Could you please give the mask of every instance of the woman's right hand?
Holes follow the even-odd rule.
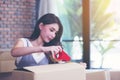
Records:
[[[51,52],[53,54],[57,54],[62,51],[62,47],[60,46],[47,46],[49,47],[44,47],[43,51],[46,52]]]
[[[50,52],[55,55],[59,53],[60,52],[62,52],[62,47],[60,46],[51,46],[50,48]]]

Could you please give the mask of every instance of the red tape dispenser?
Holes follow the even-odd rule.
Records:
[[[54,56],[58,61],[62,61],[69,62],[71,59],[69,55],[64,51],[62,49],[62,52],[60,52]]]

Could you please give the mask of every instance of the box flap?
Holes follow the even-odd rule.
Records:
[[[31,71],[35,73],[43,73],[57,71],[61,71],[73,69],[78,69],[76,68],[80,69],[78,68],[82,67],[85,68],[83,66],[79,66],[81,65],[78,63],[68,62],[70,63],[58,64],[51,64],[47,65],[35,66],[28,67],[24,67],[24,69]]]

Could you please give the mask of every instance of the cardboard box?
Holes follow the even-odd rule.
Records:
[[[15,58],[12,57],[10,53],[10,51],[0,51],[0,73],[7,72],[12,72],[14,68],[15,69],[16,68],[15,63]]]
[[[120,80],[120,70],[110,70],[110,79],[113,80]]]
[[[7,72],[12,72],[13,70],[14,68],[15,70],[15,66],[14,63],[16,63],[12,60],[8,60],[10,61],[6,60],[4,61],[0,61],[0,73]]]
[[[110,80],[110,78],[109,71],[105,70],[86,70],[86,80]]]
[[[13,80],[12,73],[13,72],[9,72],[5,73],[0,73],[0,80]]]
[[[63,64],[58,64],[44,65],[40,66],[26,67],[24,68],[25,70],[26,71],[22,70],[24,71],[17,70],[13,71],[13,74],[14,80],[85,80],[85,74],[86,76],[85,72],[85,68],[79,64],[77,63],[65,63]]]

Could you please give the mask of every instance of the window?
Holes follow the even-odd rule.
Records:
[[[62,38],[62,42],[63,46],[67,53],[69,53],[69,54],[71,57],[73,61],[78,61],[78,62],[82,60],[82,49],[83,51],[82,46],[83,42],[82,41],[82,1],[80,0],[58,0],[56,1],[57,5],[58,11],[57,10],[58,16],[59,16],[61,20],[63,25],[64,25],[64,30]]]
[[[91,49],[90,47],[91,59],[91,67],[94,68],[119,68],[120,64],[118,63],[116,63],[120,60],[119,55],[120,57],[120,45],[119,47],[120,43],[120,10],[119,12],[120,4],[119,6],[120,1],[118,0],[90,0],[91,8],[90,13],[91,11],[91,17],[90,21],[91,19],[90,34],[90,45]]]
[[[120,42],[120,10],[119,12],[120,4],[119,6],[120,1],[118,0],[70,0],[52,0],[52,7],[51,11],[58,15],[61,20],[63,25],[64,25],[64,30],[62,38],[62,41],[63,47],[68,54],[70,55],[73,61],[81,61],[83,58],[84,56],[84,61],[88,63],[89,64],[90,62],[90,68],[118,68],[120,65],[120,64],[117,63],[119,59],[120,53],[120,46],[119,48]],[[88,34],[86,36],[87,31],[86,30],[88,30]],[[89,14],[90,16],[90,20],[88,20],[89,18]],[[55,5],[53,7],[53,4],[57,4]],[[85,19],[81,17],[83,17],[84,15]],[[90,4],[90,8],[89,10],[89,6]],[[86,23],[87,21],[87,25],[85,25]],[[90,60],[89,62],[89,58],[90,56]],[[82,5],[83,3],[84,5],[84,6]],[[90,9],[90,14],[89,12]],[[90,25],[89,23],[90,21]]]

